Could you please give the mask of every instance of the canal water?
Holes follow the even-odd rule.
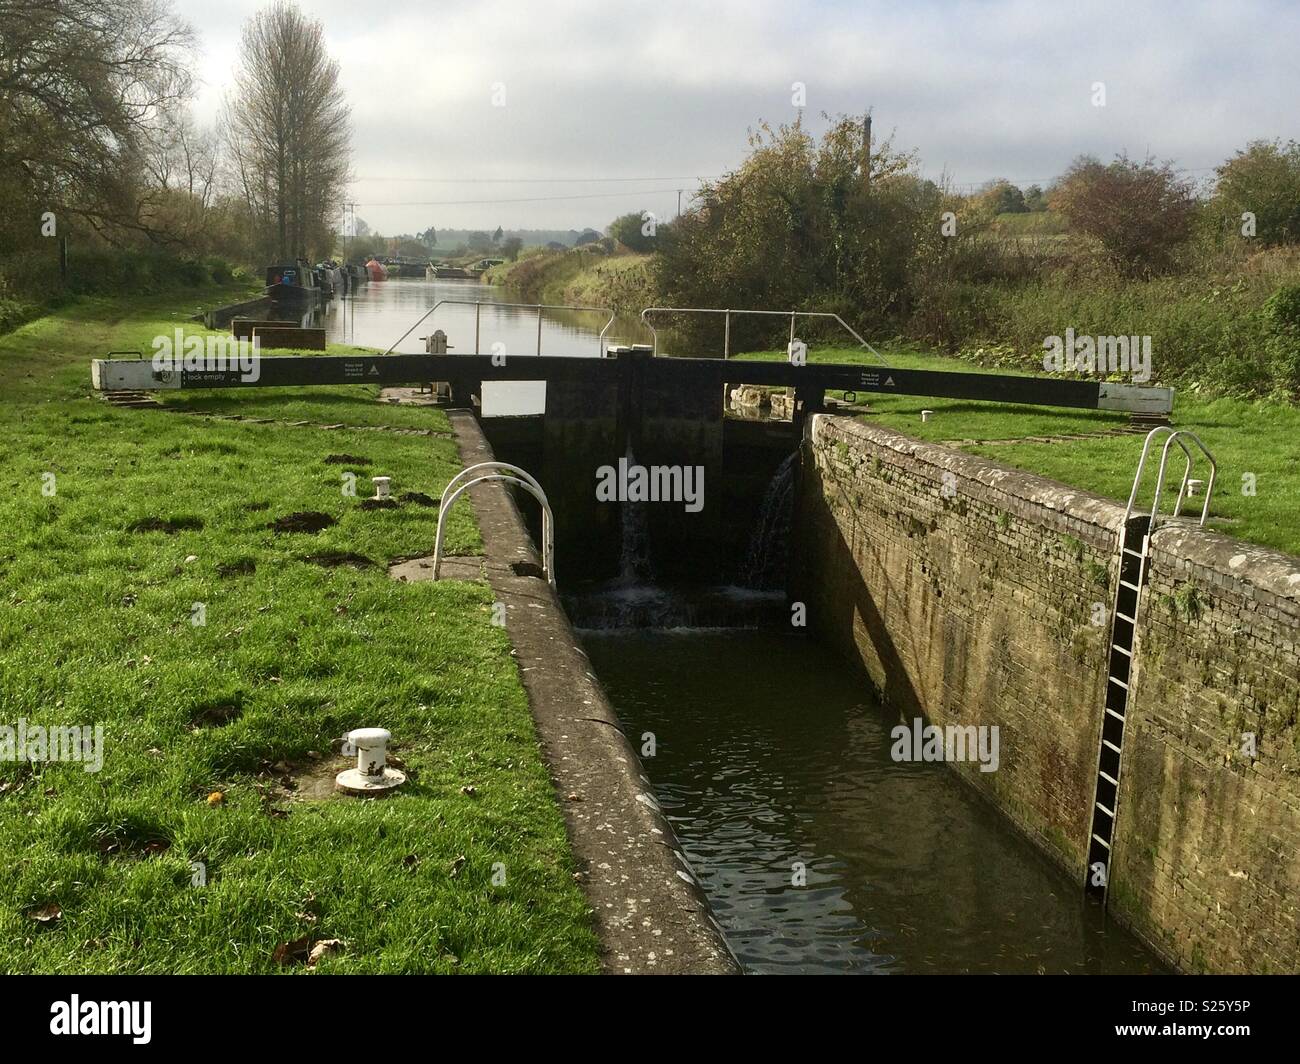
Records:
[[[519,301],[499,287],[471,280],[395,278],[361,286],[347,299],[330,301],[319,313],[318,327],[325,327],[328,342],[387,349],[438,302],[447,301],[394,349],[399,353],[424,353],[423,337],[440,328],[447,336],[451,353],[475,353],[475,307],[464,303],[487,303],[479,312],[479,353],[503,352],[508,357],[537,355],[539,343],[538,311],[499,305]],[[541,313],[540,349],[542,354],[598,357],[602,352],[600,334],[609,317],[597,311],[557,311]],[[491,382],[483,384],[483,413],[488,416],[542,413],[545,401],[545,382]],[[635,320],[619,319],[606,331],[606,344],[643,343],[649,336]]]
[[[1137,973],[1166,970],[1144,946],[1083,899],[1081,886],[1047,860],[941,763],[894,763],[889,730],[897,722],[872,701],[862,680],[809,636],[770,630],[583,631],[583,643],[637,750],[653,735],[655,754],[642,761],[741,965],[752,973]]]

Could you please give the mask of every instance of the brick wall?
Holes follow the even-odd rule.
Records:
[[[801,486],[794,594],[808,605],[809,624],[864,666],[873,684],[905,720],[921,715],[934,724],[998,725],[1001,744],[1000,770],[982,774],[975,763],[952,766],[1081,882],[1085,870],[1106,671],[1106,648],[1123,509],[1106,499],[849,419],[819,415],[810,421]],[[1111,908],[1179,967],[1220,971],[1300,969],[1300,937],[1293,898],[1300,898],[1300,760],[1296,748],[1299,561],[1199,531],[1167,528],[1156,535],[1133,686],[1111,889]],[[1259,724],[1259,758],[1250,768],[1231,756],[1227,742],[1239,737],[1241,715]],[[1189,669],[1185,657],[1206,659]]]

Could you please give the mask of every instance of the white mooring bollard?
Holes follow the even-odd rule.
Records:
[[[393,789],[406,781],[405,773],[386,765],[386,753],[391,734],[388,730],[379,728],[363,728],[350,731],[345,738],[357,749],[358,762],[356,767],[339,773],[336,777],[336,787],[348,793],[357,794],[370,794]]]
[[[385,476],[376,476],[371,478],[375,488],[375,499],[386,499],[390,497],[391,489],[391,477]]]
[[[921,412],[921,419],[923,423],[930,421],[933,414],[933,410],[923,409]]]

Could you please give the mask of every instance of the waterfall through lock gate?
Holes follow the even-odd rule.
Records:
[[[798,455],[797,450],[787,457],[776,470],[764,493],[741,575],[741,583],[747,587],[763,590],[784,589],[788,568],[787,561],[790,529],[792,524],[796,462]]]

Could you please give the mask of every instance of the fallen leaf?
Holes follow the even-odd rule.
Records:
[[[459,855],[453,860],[449,874],[451,878],[456,878],[461,869],[468,860],[464,855]]]
[[[60,905],[54,901],[46,905],[27,913],[28,917],[36,922],[47,923],[61,919],[62,913]]]
[[[409,868],[412,868],[418,865],[419,861],[419,857],[414,854],[409,854],[403,858],[403,865]]]
[[[471,785],[467,785],[460,788],[460,792],[463,794],[471,797],[476,795],[476,788]]]
[[[343,944],[340,939],[325,939],[317,942],[311,949],[307,962],[309,967],[314,967],[321,958],[340,951]]]
[[[224,793],[219,791],[214,791],[207,796],[207,805],[214,806],[224,803]]]

